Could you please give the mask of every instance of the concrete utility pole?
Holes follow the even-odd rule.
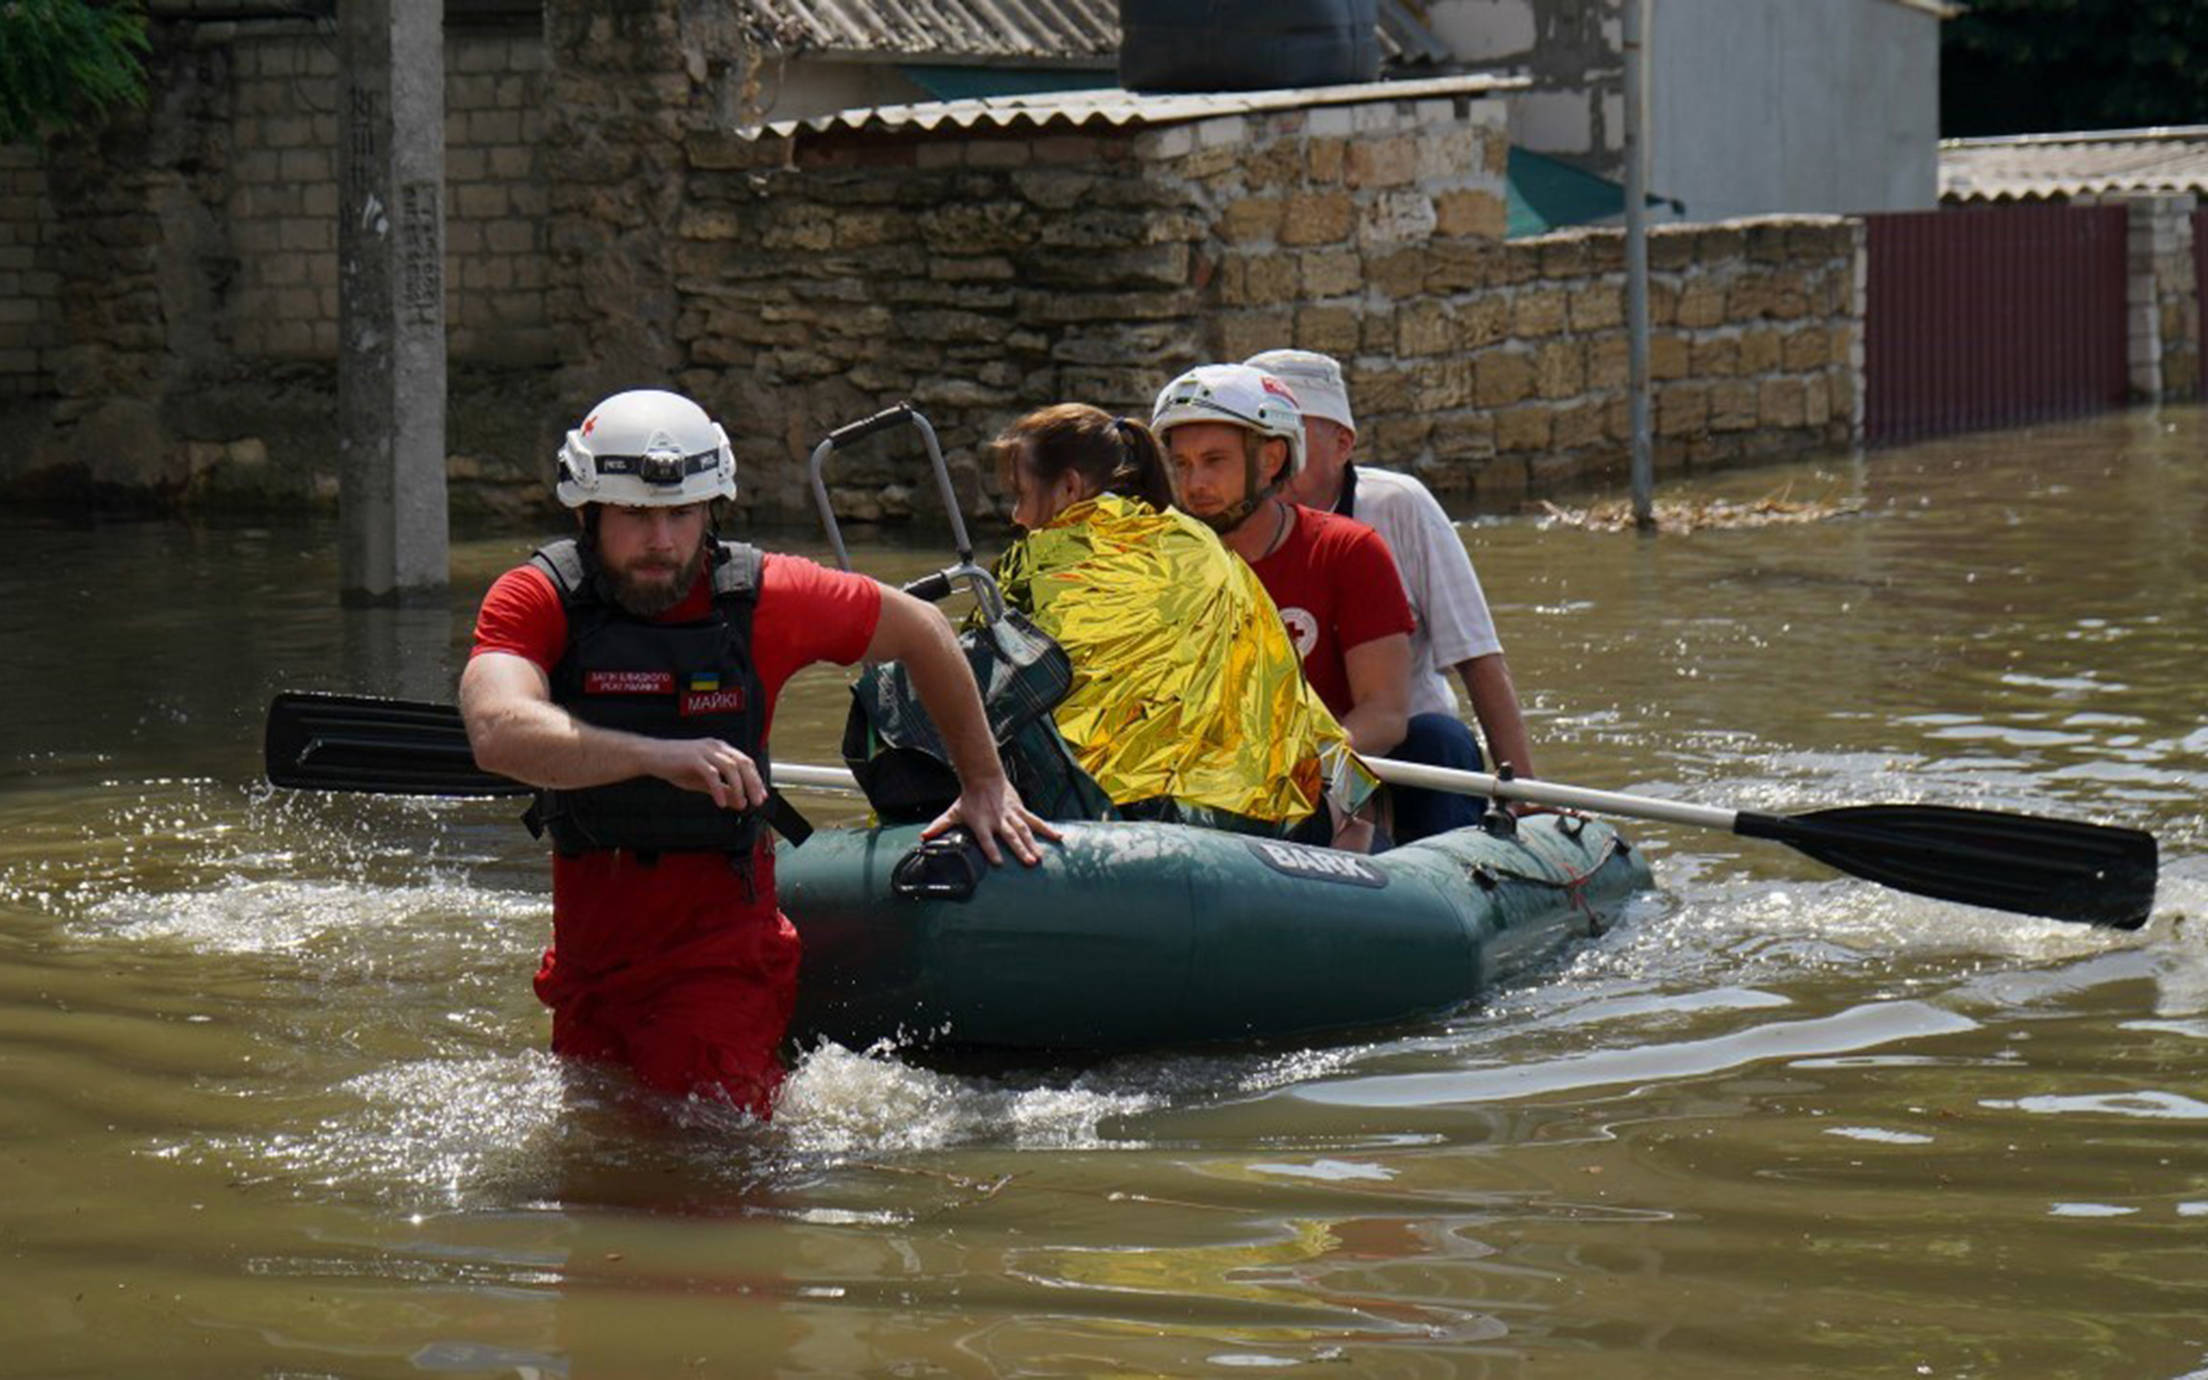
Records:
[[[1651,408],[1649,369],[1649,321],[1646,223],[1647,139],[1646,61],[1647,47],[1646,0],[1623,0],[1622,44],[1624,61],[1625,249],[1629,351],[1629,395],[1632,503],[1636,525],[1644,530],[1653,528]]]
[[[441,0],[344,0],[338,7],[340,86],[339,350],[341,597],[345,603],[380,604],[441,600],[448,580],[449,533],[445,465],[446,364],[443,269],[443,41]]]

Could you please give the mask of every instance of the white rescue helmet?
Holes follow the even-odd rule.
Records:
[[[597,503],[627,506],[678,506],[736,495],[735,462],[726,433],[696,402],[671,391],[645,389],[620,392],[598,403],[568,435],[559,452],[556,496],[569,509]]]
[[[1173,427],[1192,422],[1227,422],[1266,437],[1278,437],[1288,444],[1288,462],[1276,481],[1284,481],[1301,471],[1306,451],[1301,407],[1294,392],[1274,375],[1245,364],[1214,364],[1197,366],[1174,379],[1156,396],[1150,428],[1162,441]]]

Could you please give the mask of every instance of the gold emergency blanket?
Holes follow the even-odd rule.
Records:
[[[1047,526],[1024,536],[1002,559],[997,572],[1006,598],[1065,648],[1075,669],[1071,691],[1054,712],[1056,725],[1078,760],[1117,805],[1165,797],[1201,811],[1224,811],[1262,821],[1295,822],[1319,809],[1330,784],[1343,807],[1355,810],[1378,784],[1349,751],[1343,730],[1306,681],[1277,611],[1253,571],[1200,523],[1177,510],[1160,513],[1142,501],[1106,494],[1068,506]]]

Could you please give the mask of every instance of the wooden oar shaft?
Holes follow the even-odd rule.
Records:
[[[1732,832],[1735,827],[1736,811],[1571,786],[1530,779],[1505,780],[1488,774],[1433,766],[1392,759],[1367,757],[1364,762],[1383,782],[1460,794],[1476,795]]]

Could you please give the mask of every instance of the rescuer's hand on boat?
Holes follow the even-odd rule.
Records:
[[[1028,810],[1006,776],[976,682],[946,619],[936,608],[894,588],[884,587],[879,622],[866,654],[869,661],[903,660],[914,690],[941,737],[960,783],[961,795],[925,832],[931,838],[960,823],[968,827],[991,864],[1001,863],[1000,840],[1027,866],[1040,862],[1036,839],[1057,840],[1056,830]]]
[[[999,773],[993,780],[962,779],[961,797],[923,831],[923,838],[934,838],[958,825],[967,828],[991,864],[1002,864],[999,840],[1025,865],[1033,866],[1041,860],[1037,839],[1056,841],[1061,837],[1051,824],[1029,810],[1009,781]]]

